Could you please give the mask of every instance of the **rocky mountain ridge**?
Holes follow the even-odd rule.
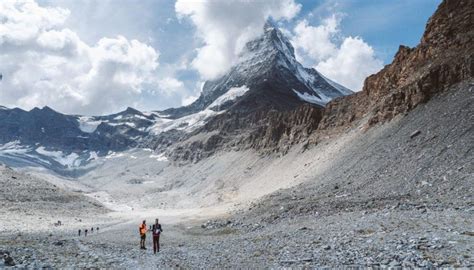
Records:
[[[18,108],[10,109],[6,108],[0,109],[0,161],[15,167],[32,166],[42,166],[62,174],[73,175],[80,172],[82,167],[98,157],[126,150],[132,147],[137,147],[144,138],[148,135],[147,128],[152,125],[158,116],[153,113],[143,113],[131,108],[116,114],[94,117],[61,114],[48,107],[43,107],[25,111]]]

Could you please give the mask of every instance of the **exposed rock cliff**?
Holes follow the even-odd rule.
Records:
[[[392,63],[386,66],[378,73],[370,76],[366,79],[362,91],[351,96],[336,99],[328,104],[324,111],[323,117],[318,129],[330,129],[334,127],[349,125],[354,121],[368,115],[368,126],[391,119],[396,115],[407,112],[419,104],[427,101],[435,94],[452,85],[474,76],[474,20],[473,16],[474,6],[474,0],[447,0],[442,2],[435,13],[428,21],[425,32],[419,45],[413,49],[401,45]]]

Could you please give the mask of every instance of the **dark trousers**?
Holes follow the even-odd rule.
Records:
[[[140,246],[141,248],[145,248],[146,236],[146,234],[141,234],[140,237],[141,241],[140,239]]]
[[[154,235],[153,238],[153,249],[155,254],[158,250],[159,253],[160,248],[159,239],[159,235]]]

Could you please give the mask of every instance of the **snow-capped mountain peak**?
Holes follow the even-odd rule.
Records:
[[[301,103],[311,103],[317,106],[324,106],[327,102],[336,97],[351,94],[352,91],[326,78],[314,69],[304,67],[296,60],[295,51],[290,41],[278,28],[273,22],[269,21],[264,26],[262,35],[246,44],[239,56],[237,64],[233,66],[228,73],[217,79],[205,82],[203,86],[201,96],[192,104],[181,108],[169,109],[163,112],[173,118],[177,118],[204,110],[217,99],[231,89],[246,86],[249,90],[246,94],[234,100],[232,104],[226,104],[229,108],[248,97],[254,99],[258,96],[265,104],[279,108],[292,108]]]

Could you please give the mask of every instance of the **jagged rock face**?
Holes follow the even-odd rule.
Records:
[[[407,112],[421,103],[428,101],[433,95],[454,84],[470,78],[474,77],[474,21],[473,17],[474,7],[474,1],[445,0],[439,5],[438,9],[428,22],[425,32],[419,45],[413,49],[401,45],[392,63],[383,68],[379,73],[370,76],[365,80],[363,91],[352,96],[334,100],[327,105],[319,129],[327,129],[339,126],[348,126],[352,122],[365,116],[369,116],[368,126],[392,119],[396,115]]]
[[[242,115],[234,113],[230,113],[221,117],[216,117],[206,125],[203,130],[194,135],[201,138],[197,140],[192,139],[174,145],[168,151],[168,155],[170,159],[177,162],[188,161],[196,162],[204,158],[212,155],[219,150],[239,150],[252,149],[260,151],[262,153],[275,152],[279,152],[283,154],[295,143],[300,142],[307,138],[311,133],[315,131],[322,116],[322,109],[307,104],[303,104],[294,110],[286,111],[268,110],[270,111],[260,111],[254,114],[248,114]],[[202,134],[209,134],[203,139]],[[246,127],[243,126],[247,123]]]
[[[446,62],[451,66],[457,59],[463,61],[461,58],[472,56],[474,34],[473,1],[453,1],[443,1],[436,12],[429,20],[424,34],[419,45],[415,48],[409,48],[401,45],[396,55],[393,62],[387,66],[380,72],[367,78],[363,91],[366,91],[373,99],[377,100],[392,90],[401,88],[407,85],[419,80],[421,76],[425,75],[426,69],[431,69]],[[441,84],[452,84],[453,80],[459,81],[470,75],[471,69],[469,66],[460,66],[461,70],[453,76],[458,76],[458,78],[441,78],[438,82],[442,85],[434,85],[434,87],[445,87]],[[424,67],[428,64],[432,66]]]

